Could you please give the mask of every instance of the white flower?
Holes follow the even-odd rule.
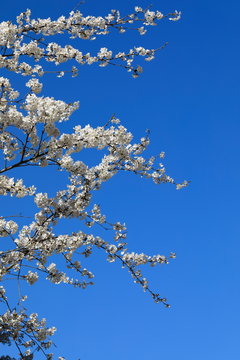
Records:
[[[26,86],[30,88],[33,92],[37,94],[41,92],[42,90],[42,83],[40,83],[38,79],[35,79],[33,78],[29,80],[26,84]]]
[[[38,279],[38,273],[36,272],[28,271],[28,274],[26,276],[27,282],[31,285],[33,285]]]
[[[178,11],[176,9],[173,15],[173,17],[169,17],[169,20],[173,21],[177,21],[180,20],[181,16],[181,11]]]
[[[141,7],[137,6],[134,8],[135,12],[142,12],[143,11]]]
[[[3,286],[0,286],[0,297],[3,297],[6,291],[5,290]]]
[[[185,181],[182,182],[184,183],[176,184],[176,189],[178,190],[188,186],[189,182],[185,180]]]

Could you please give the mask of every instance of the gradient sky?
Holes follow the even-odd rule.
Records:
[[[66,126],[70,128],[78,123],[82,124],[103,125],[114,112],[138,140],[149,128],[151,133],[150,153],[166,152],[165,163],[169,174],[178,181],[191,180],[190,186],[178,192],[169,184],[158,186],[135,176],[116,176],[95,195],[105,214],[114,221],[125,221],[128,228],[129,249],[150,254],[176,252],[178,257],[168,265],[146,270],[152,289],[159,289],[160,294],[167,297],[171,305],[170,310],[155,304],[138,286],[133,284],[129,274],[121,268],[120,264],[108,264],[98,251],[85,265],[95,273],[95,286],[84,291],[64,286],[55,286],[43,280],[27,290],[31,295],[26,305],[30,311],[38,312],[40,316],[46,317],[49,325],[55,325],[58,330],[54,338],[57,347],[54,353],[64,356],[69,360],[147,360],[151,359],[180,360],[240,360],[239,271],[239,186],[240,182],[239,159],[239,109],[239,21],[240,3],[236,1],[177,0],[149,1],[145,0],[133,1],[87,0],[80,8],[84,14],[104,15],[114,8],[128,14],[135,5],[144,7],[152,3],[154,8],[165,13],[176,9],[184,12],[181,21],[175,23],[165,20],[143,37],[133,33],[103,37],[94,42],[79,41],[79,48],[92,51],[103,46],[118,50],[127,50],[133,45],[155,48],[167,41],[169,45],[157,55],[154,61],[144,63],[144,72],[138,79],[134,79],[123,69],[112,67],[103,68],[83,66],[78,77],[57,79],[49,75],[44,80],[44,94],[68,101],[80,100],[80,109]],[[12,0],[1,3],[1,21],[12,19],[27,8],[32,9],[33,17],[56,17],[66,14],[76,6],[77,0],[20,0]],[[55,191],[56,179],[49,184],[51,178],[27,171],[29,184],[36,183],[40,191]],[[0,354],[16,354],[13,350],[0,346]],[[12,205],[4,200],[1,204],[10,211]],[[21,176],[22,171],[16,171],[16,176]]]

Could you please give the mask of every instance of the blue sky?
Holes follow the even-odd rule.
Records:
[[[134,33],[104,37],[94,42],[78,42],[80,48],[93,50],[103,46],[124,51],[135,45],[156,48],[167,40],[169,44],[152,62],[144,64],[144,73],[137,79],[133,79],[125,70],[114,68],[82,67],[79,77],[57,79],[49,75],[45,79],[44,95],[71,101],[80,100],[81,106],[69,127],[79,124],[102,125],[114,112],[122,121],[123,125],[133,132],[137,139],[144,135],[146,129],[150,129],[151,135],[150,151],[154,154],[165,150],[167,172],[177,180],[191,180],[190,187],[177,192],[171,185],[157,186],[134,176],[121,175],[113,179],[96,195],[103,208],[103,212],[115,220],[125,221],[128,227],[129,249],[151,254],[177,252],[177,258],[168,265],[146,271],[153,287],[168,298],[172,308],[168,309],[155,304],[138,286],[133,284],[128,273],[117,264],[108,264],[98,253],[85,264],[95,273],[95,286],[84,291],[42,282],[30,288],[31,296],[26,304],[29,309],[48,319],[48,324],[57,326],[58,330],[54,339],[57,345],[56,354],[61,354],[69,360],[113,360],[148,359],[185,360],[240,359],[239,342],[239,249],[239,185],[240,181],[239,160],[239,83],[239,3],[235,1],[221,2],[214,1],[165,0],[151,2],[154,8],[166,13],[172,10],[182,10],[183,14],[181,21],[174,23],[165,21],[150,30],[144,38]],[[1,21],[12,19],[27,8],[31,8],[34,17],[56,17],[67,14],[77,4],[75,0],[58,0],[35,2],[28,0],[1,3]],[[109,1],[87,0],[80,8],[84,14],[102,15],[115,8],[127,13],[136,5],[148,6],[147,0]],[[50,179],[28,172],[28,182],[36,182],[41,191],[47,191]],[[9,349],[0,347],[0,355],[10,353]],[[55,190],[55,179],[48,189]],[[20,170],[16,175],[21,176]]]

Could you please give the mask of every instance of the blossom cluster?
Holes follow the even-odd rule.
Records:
[[[19,354],[21,359],[25,360],[33,359],[34,350],[32,351],[31,349],[41,349],[42,354],[49,360],[53,359],[53,354],[48,354],[44,351],[50,348],[52,344],[52,340],[49,339],[55,333],[56,329],[55,327],[47,327],[45,318],[39,320],[37,313],[31,313],[29,316],[24,309],[19,310],[13,309],[9,306],[8,300],[5,294],[5,289],[2,287],[0,287],[0,300],[7,308],[6,312],[0,315],[0,330],[1,336],[4,340],[4,343],[9,343],[14,342],[20,352]]]
[[[29,9],[18,16],[15,24],[5,21],[0,24],[0,46],[5,50],[0,56],[0,68],[4,68],[25,75],[36,75],[41,76],[48,70],[44,70],[45,66],[39,64],[33,65],[30,60],[22,61],[21,59],[32,58],[38,62],[44,59],[48,62],[53,62],[58,65],[74,58],[79,65],[97,63],[101,66],[105,66],[109,64],[117,64],[124,67],[136,78],[142,71],[142,67],[132,65],[135,56],[139,55],[144,56],[146,61],[153,60],[156,49],[144,49],[139,53],[136,48],[131,49],[127,52],[120,52],[114,55],[111,51],[103,46],[95,56],[88,53],[83,53],[69,44],[63,47],[59,44],[55,42],[46,43],[42,38],[38,38],[39,33],[45,37],[52,36],[63,33],[67,33],[71,39],[77,38],[94,40],[98,35],[106,35],[114,29],[122,33],[127,31],[133,24],[141,22],[143,26],[137,27],[137,31],[143,36],[146,32],[148,26],[156,25],[156,21],[166,18],[176,21],[180,19],[181,13],[177,11],[170,14],[164,15],[159,11],[152,11],[139,7],[135,7],[134,12],[126,16],[122,16],[119,11],[113,10],[105,17],[97,16],[85,16],[79,11],[71,11],[69,17],[61,16],[57,20],[45,19],[31,19],[31,12]],[[78,72],[77,68],[73,67],[71,71],[74,77]],[[63,76],[65,71],[57,71],[58,76]],[[39,92],[39,87],[35,88]]]
[[[34,195],[36,188],[33,186],[27,187],[23,184],[23,180],[19,178],[16,182],[13,178],[9,178],[8,176],[4,175],[0,175],[0,195],[6,195],[10,194],[10,196],[16,196],[17,198],[21,198],[26,196],[29,195]]]

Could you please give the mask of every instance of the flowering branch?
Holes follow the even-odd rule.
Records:
[[[172,21],[178,21],[181,15],[178,11],[165,15],[158,11],[136,7],[133,13],[123,16],[115,9],[105,17],[83,16],[80,11],[72,11],[68,17],[62,16],[56,20],[46,19],[31,19],[30,9],[19,15],[15,24],[9,21],[0,23],[0,68],[29,77],[26,83],[27,91],[23,94],[13,88],[9,79],[0,76],[0,195],[21,198],[31,196],[38,210],[24,226],[17,218],[28,219],[24,215],[0,216],[0,237],[5,238],[8,248],[0,252],[0,280],[17,279],[19,297],[16,307],[11,306],[4,287],[0,286],[0,301],[7,309],[0,317],[0,342],[16,345],[21,360],[32,360],[35,352],[40,351],[49,360],[53,359],[53,354],[47,352],[53,342],[49,339],[57,329],[47,327],[45,319],[39,320],[36,313],[28,315],[22,303],[27,297],[21,295],[20,282],[25,281],[32,285],[44,276],[51,282],[55,284],[65,283],[83,289],[93,284],[94,274],[81,264],[81,259],[90,257],[95,248],[102,250],[106,254],[108,262],[118,262],[129,271],[135,283],[139,284],[155,301],[169,307],[167,300],[152,290],[139,268],[144,265],[168,264],[170,259],[175,258],[175,254],[151,256],[128,251],[126,225],[119,222],[112,223],[102,214],[100,206],[93,202],[94,192],[100,189],[102,185],[120,172],[132,173],[152,181],[157,184],[166,183],[174,184],[179,189],[188,185],[186,181],[178,185],[167,173],[162,161],[165,153],[161,152],[157,157],[145,158],[144,153],[150,142],[149,133],[135,144],[132,135],[114,115],[102,126],[95,127],[78,125],[68,133],[62,133],[59,128],[59,123],[69,120],[71,116],[78,108],[78,102],[69,103],[40,95],[43,85],[38,78],[49,72],[55,72],[59,78],[69,71],[76,77],[79,71],[75,66],[70,70],[49,70],[45,64],[50,63],[59,65],[72,60],[81,65],[96,63],[100,66],[112,65],[122,67],[131,73],[133,77],[138,77],[144,69],[134,63],[136,57],[142,57],[148,61],[153,59],[156,52],[164,48],[166,44],[154,49],[146,49],[141,46],[132,48],[127,52],[122,51],[115,54],[104,46],[94,55],[84,53],[69,44],[63,46],[56,42],[46,42],[45,37],[60,35],[69,40],[77,38],[87,40],[94,40],[96,36],[107,35],[114,29],[121,33],[134,29],[141,35],[145,34],[149,26],[156,25],[158,21],[167,18]],[[68,175],[68,184],[51,197],[46,193],[38,192],[37,187],[25,185],[24,172],[22,168],[22,179],[13,178],[16,169],[32,166],[43,168],[51,166]],[[87,229],[65,234],[57,234],[56,226],[63,219],[77,219]],[[91,166],[81,160],[82,149],[99,149],[103,156],[97,165]],[[112,232],[113,241],[107,241],[97,235],[99,227]],[[61,266],[51,260],[53,256],[65,260],[65,268],[60,261]],[[70,276],[74,271],[75,277]]]

